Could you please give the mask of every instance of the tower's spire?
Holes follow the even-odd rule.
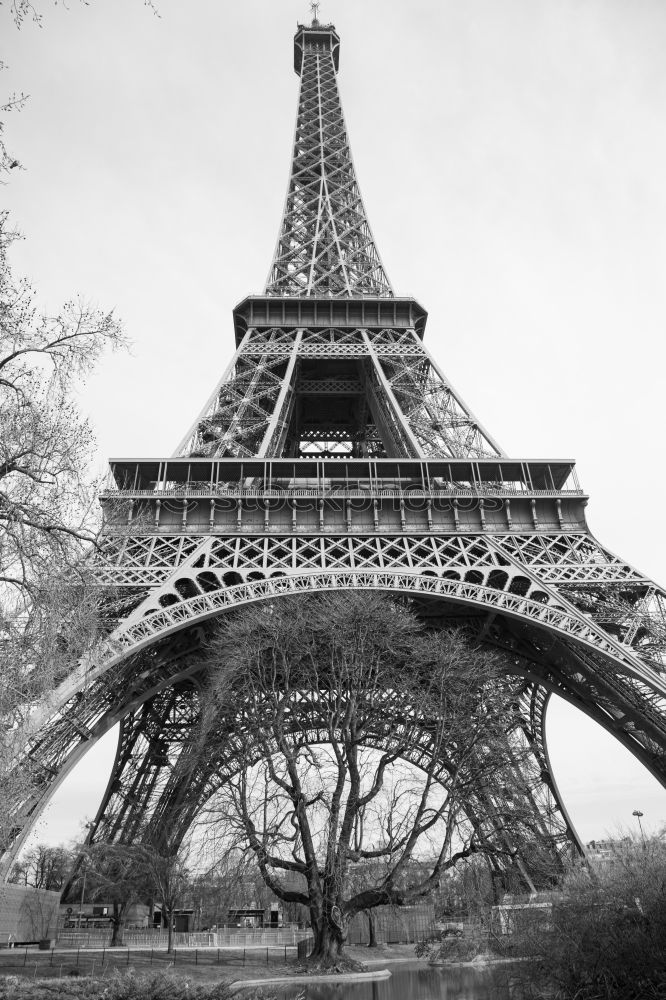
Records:
[[[392,296],[393,292],[374,242],[357,182],[337,85],[340,39],[332,25],[323,25],[318,21],[319,2],[312,2],[312,26],[300,25],[295,38],[295,70],[302,78],[290,181],[278,241],[266,288],[267,295],[352,297],[361,295]]]

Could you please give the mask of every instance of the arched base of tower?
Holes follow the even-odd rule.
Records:
[[[319,574],[252,582],[186,600],[179,607],[157,612],[125,630],[120,640],[107,643],[102,664],[92,669],[33,741],[29,750],[44,776],[38,792],[17,817],[17,837],[5,860],[5,869],[58,784],[97,739],[118,722],[122,722],[119,749],[109,787],[93,827],[93,835],[113,839],[129,837],[143,819],[161,808],[173,791],[172,758],[185,743],[198,711],[202,650],[217,615],[239,609],[251,601],[275,601],[286,595],[344,589],[376,589],[402,594],[430,625],[463,626],[474,640],[505,650],[508,674],[521,678],[520,704],[523,730],[532,750],[541,781],[536,808],[561,840],[580,846],[559,796],[550,765],[545,738],[545,712],[549,694],[555,691],[608,729],[663,782],[662,752],[657,730],[635,724],[648,713],[637,709],[638,690],[632,678],[608,672],[612,660],[583,637],[573,637],[566,629],[566,611],[554,612],[537,601],[463,581],[451,581],[413,574]],[[196,808],[187,821],[195,820]]]

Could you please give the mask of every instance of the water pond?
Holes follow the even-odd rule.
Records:
[[[299,987],[291,986],[276,993],[280,1000],[292,1000],[303,995],[306,1000],[509,1000],[510,994],[506,986],[506,967],[502,966],[492,969],[476,969],[469,967],[431,967],[424,962],[386,964],[391,972],[391,979],[368,982],[338,984],[334,983],[310,984]]]

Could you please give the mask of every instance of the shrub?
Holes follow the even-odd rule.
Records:
[[[564,879],[562,899],[553,903],[551,919],[526,925],[514,936],[515,952],[532,958],[532,963],[519,972],[523,994],[530,997],[550,996],[570,1000],[649,1000],[666,997],[666,845],[655,841],[619,848],[608,865],[600,869],[574,868]]]
[[[488,934],[481,930],[468,930],[464,933],[439,932],[426,940],[417,943],[415,950],[417,957],[424,957],[433,962],[455,963],[472,961],[488,952]]]
[[[15,976],[0,978],[0,1000],[229,1000],[236,993],[227,982],[210,985],[195,984],[185,977],[163,972],[145,975],[130,971],[125,974],[117,974],[101,980],[94,980],[88,977],[38,980],[24,979]],[[243,992],[243,1000],[269,1000],[260,992]]]

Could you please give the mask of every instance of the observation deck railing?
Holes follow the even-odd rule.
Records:
[[[395,490],[368,488],[288,488],[281,489],[267,488],[210,486],[211,485],[181,486],[168,489],[138,489],[104,488],[99,498],[151,498],[200,496],[204,497],[255,498],[303,498],[307,499],[348,498],[370,499],[377,498],[400,499],[432,499],[464,497],[482,498],[492,496],[517,498],[560,497],[586,497],[582,489],[553,489],[514,488],[492,485],[470,488],[452,486],[447,488],[426,490],[420,489]]]

